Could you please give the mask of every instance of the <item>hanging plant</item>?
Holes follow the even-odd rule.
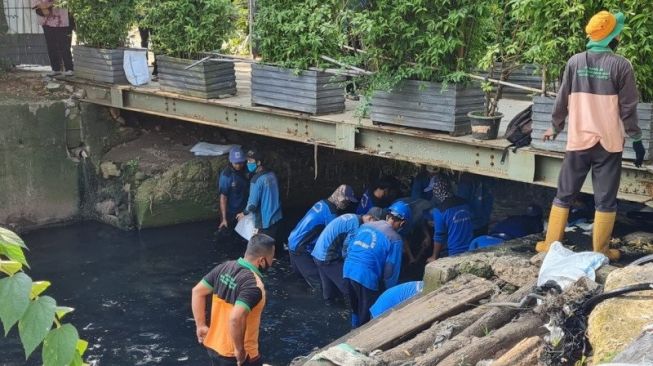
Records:
[[[135,6],[136,0],[123,0],[119,1],[99,0],[67,0],[59,2],[62,6],[67,7],[70,13],[74,14],[76,29],[76,33],[79,41],[88,47],[99,48],[113,49],[125,46],[129,32],[135,22]]]
[[[347,43],[343,23],[344,16],[347,12],[343,0],[258,0],[257,5],[257,11],[254,23],[255,27],[255,44],[259,51],[264,62],[276,64],[287,68],[304,69],[326,65],[331,65],[322,60],[319,56],[324,55],[333,57],[341,53],[341,46]]]
[[[234,32],[234,23],[237,17],[236,9],[231,0],[151,0],[143,23],[153,31],[151,36],[153,48],[156,53],[176,57],[190,59],[198,58],[203,52],[219,51]]]
[[[465,73],[475,68],[480,58],[484,54],[492,26],[491,15],[492,0],[436,0],[432,1],[414,0],[378,0],[370,3],[369,8],[355,14],[353,28],[365,47],[367,63],[376,73],[372,80],[372,89],[389,89],[400,80],[409,79],[440,82],[457,82],[465,80]]]

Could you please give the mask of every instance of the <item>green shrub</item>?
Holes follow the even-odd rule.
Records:
[[[492,26],[491,12],[493,1],[489,0],[380,0],[372,2],[368,9],[358,12],[354,17],[354,31],[361,40],[367,52],[368,67],[373,68],[377,73],[372,79],[373,88],[389,88],[399,80],[410,79],[441,82],[462,81],[465,73],[474,69],[485,52]]]
[[[0,2],[0,35],[7,33],[8,29],[8,26],[4,9],[4,2]]]
[[[237,16],[236,9],[231,0],[152,0],[145,16],[145,24],[152,29],[152,46],[156,53],[171,56],[191,59],[196,58],[204,52],[220,50],[225,42],[234,32],[234,23]]]
[[[128,34],[135,22],[135,0],[121,0],[117,1],[107,0],[66,0],[61,2],[62,6],[67,6],[70,11],[74,14],[76,27],[76,33],[79,40],[85,45],[91,47],[112,49],[122,47],[126,45]]]
[[[346,11],[343,0],[258,0],[257,5],[257,12],[255,22],[255,43],[264,62],[272,63],[291,68],[300,69],[325,65],[331,65],[320,59],[320,55],[335,57],[341,53],[341,45],[346,44],[346,36],[343,22]]]
[[[89,343],[80,339],[75,327],[70,324],[63,324],[63,318],[75,309],[69,307],[57,306],[56,300],[49,296],[43,294],[52,284],[47,281],[34,281],[24,272],[24,268],[29,268],[24,252],[27,248],[21,238],[11,231],[0,227],[0,320],[3,326],[5,338],[16,324],[19,337],[24,349],[27,360],[37,347],[42,344],[42,360],[44,366],[81,366],[83,362],[82,357]]]

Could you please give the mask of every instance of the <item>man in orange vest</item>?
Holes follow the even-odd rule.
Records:
[[[258,342],[261,316],[266,300],[266,293],[261,274],[268,270],[272,263],[275,251],[275,240],[266,234],[256,234],[249,240],[244,257],[218,265],[201,280],[192,290],[192,310],[196,325],[197,341],[206,347],[213,366],[253,366],[262,365]],[[207,325],[205,317],[206,298],[212,294],[210,325]]]
[[[593,230],[593,249],[606,255],[612,260],[619,260],[620,254],[618,250],[608,248],[615,221],[617,206],[617,195],[620,180],[625,133],[634,140],[633,148],[636,153],[635,165],[639,167],[643,162],[645,150],[641,141],[642,134],[638,125],[637,106],[639,98],[632,66],[628,60],[613,53],[619,41],[619,36],[624,27],[625,18],[622,13],[612,14],[606,11],[601,11],[592,17],[585,29],[588,36],[587,51],[572,56],[567,63],[552,115],[552,127],[545,133],[544,140],[554,139],[564,128],[566,118],[568,118],[568,138],[565,156],[559,177],[557,194],[552,207],[545,241],[537,243],[537,252],[547,252],[551,243],[562,239],[567,221],[571,202],[579,192],[591,168],[595,203],[595,216]]]

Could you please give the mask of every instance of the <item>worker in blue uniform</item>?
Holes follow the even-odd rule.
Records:
[[[311,254],[317,240],[324,228],[352,203],[358,202],[351,187],[343,184],[337,188],[329,198],[324,200],[319,201],[312,206],[290,234],[288,238],[288,248],[290,256],[290,260],[293,270],[304,278],[309,285],[313,288],[318,288],[320,281],[318,270]]]
[[[346,284],[343,278],[343,269],[344,259],[352,237],[360,225],[380,220],[385,217],[385,210],[374,206],[366,215],[346,214],[339,216],[328,224],[319,236],[311,253],[318,270],[321,283],[323,297],[325,301],[330,301],[337,297],[338,290],[345,297],[349,297]]]
[[[362,225],[355,234],[348,249],[343,268],[343,276],[347,283],[352,313],[352,327],[355,328],[371,320],[369,310],[380,294],[383,288],[389,288],[397,284],[401,266],[403,242],[397,231],[410,219],[410,208],[403,202],[399,201],[392,204],[388,209],[388,213],[385,221],[378,221]]]
[[[250,213],[254,215],[254,225],[258,232],[269,236],[276,239],[280,221],[283,217],[280,198],[278,180],[274,172],[267,169],[264,164],[263,154],[255,150],[249,150],[246,155],[247,161],[247,171],[253,175],[250,182],[250,187],[249,196],[245,210],[237,215],[237,220],[241,220]]]
[[[234,145],[229,152],[229,165],[222,170],[219,176],[218,181],[219,203],[221,216],[221,220],[218,229],[222,232],[235,227],[236,215],[244,210],[246,206],[249,188],[249,177],[245,170],[246,157],[240,146]]]
[[[420,294],[423,291],[424,281],[410,281],[395,286],[384,291],[370,309],[370,312],[372,319],[377,318],[387,311],[398,306],[399,305]]]
[[[492,181],[488,178],[477,176],[471,174],[465,173],[461,177],[457,185],[456,196],[465,200],[468,204],[472,215],[473,235],[474,237],[487,234],[489,226],[491,215],[493,208],[494,198],[491,192],[492,185]]]
[[[410,198],[415,199],[423,199],[428,201],[432,199],[432,195],[428,192],[423,191],[428,187],[432,175],[426,168],[426,166],[422,165],[417,175],[412,179],[411,184],[411,191]]]
[[[392,193],[395,189],[393,180],[389,177],[382,177],[374,182],[362,195],[358,206],[354,212],[358,215],[364,215],[373,207],[387,208],[394,198],[391,198]]]
[[[477,249],[501,244],[506,241],[523,237],[528,235],[540,233],[544,230],[543,225],[543,209],[538,205],[532,204],[528,206],[525,215],[519,215],[511,216],[499,222],[490,230],[489,234],[477,237],[470,243],[469,250],[473,250]]]
[[[472,216],[469,206],[465,200],[454,195],[449,181],[443,177],[433,177],[429,186],[425,191],[431,190],[433,193],[433,198],[436,206],[432,211],[433,233],[432,239],[433,247],[433,254],[426,261],[431,262],[444,255],[445,250],[449,256],[460,254],[468,250],[471,241],[473,237],[473,231]],[[428,229],[424,233],[430,237]]]

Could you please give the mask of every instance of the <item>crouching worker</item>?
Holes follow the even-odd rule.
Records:
[[[538,205],[532,204],[527,209],[525,215],[519,215],[511,216],[499,222],[490,230],[489,234],[477,237],[470,243],[469,250],[475,250],[481,248],[488,247],[501,244],[506,241],[540,233],[544,230],[543,225],[543,209]]]
[[[319,201],[312,206],[290,234],[288,238],[288,246],[291,264],[294,271],[303,277],[310,287],[315,289],[319,286],[320,280],[317,267],[312,257],[311,253],[319,236],[327,225],[338,216],[338,213],[344,211],[352,202],[358,202],[354,195],[353,189],[347,185],[340,185],[328,199]]]
[[[197,341],[206,347],[213,366],[221,366],[262,365],[258,342],[261,314],[266,302],[266,293],[263,282],[263,273],[267,271],[271,265],[275,254],[275,240],[264,234],[255,234],[248,243],[244,258],[225,262],[217,266],[202,279],[192,290],[192,310],[196,326]],[[205,318],[206,306],[206,299],[208,295],[212,295],[210,324],[208,326]]]
[[[418,295],[422,292],[424,283],[423,281],[412,281],[397,285],[385,291],[381,295],[370,309],[370,312],[372,319],[377,318],[389,310]]]
[[[402,238],[397,232],[410,218],[410,208],[403,202],[397,201],[388,208],[388,213],[385,221],[378,221],[362,225],[355,234],[348,249],[343,269],[343,274],[347,284],[352,312],[352,327],[355,328],[364,324],[370,320],[370,314],[369,310],[381,293],[382,287],[389,288],[397,284],[401,267],[403,244]]]
[[[365,215],[345,214],[336,218],[327,225],[318,238],[312,253],[313,258],[317,267],[321,283],[323,299],[328,302],[336,298],[338,290],[346,299],[348,296],[347,287],[343,275],[343,265],[346,252],[357,229],[363,224],[380,220],[384,215],[384,210],[378,207],[374,207]]]

